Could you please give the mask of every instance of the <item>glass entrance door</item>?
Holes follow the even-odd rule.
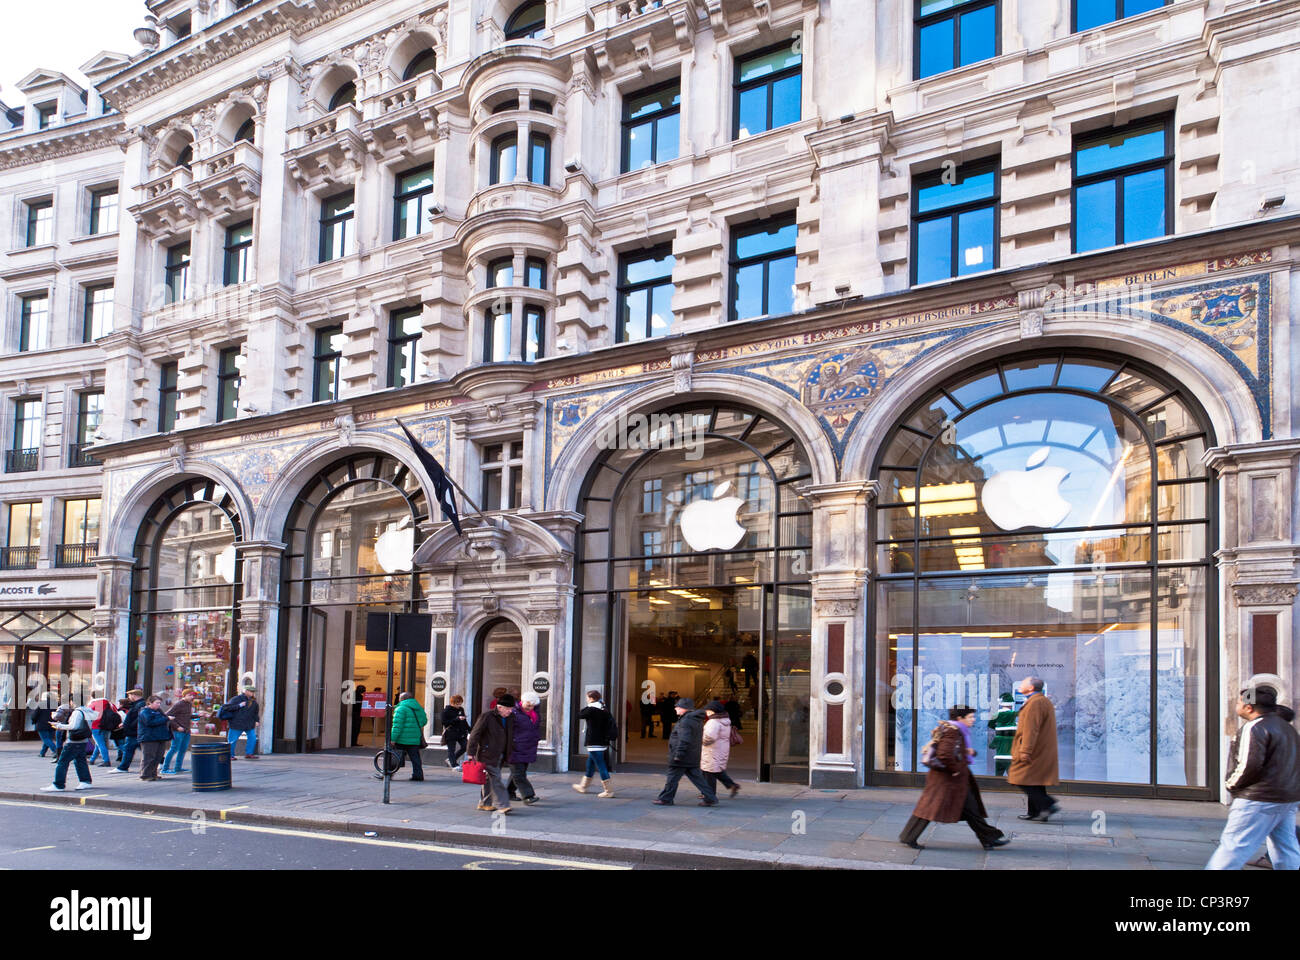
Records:
[[[18,739],[17,729],[19,717],[20,693],[18,686],[18,678],[15,671],[15,658],[16,648],[12,645],[0,645],[0,740],[11,740]]]

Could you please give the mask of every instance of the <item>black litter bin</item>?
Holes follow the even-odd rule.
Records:
[[[226,741],[215,743],[205,743],[193,744],[191,748],[192,760],[191,766],[193,790],[197,792],[219,791],[231,789],[232,784],[231,775],[230,748]]]

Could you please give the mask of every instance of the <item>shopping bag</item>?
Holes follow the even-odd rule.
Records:
[[[469,784],[482,785],[487,782],[487,777],[486,770],[483,764],[475,760],[466,758],[462,761],[462,779],[464,783]]]

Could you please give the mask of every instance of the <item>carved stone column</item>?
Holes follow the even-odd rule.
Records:
[[[137,652],[143,657],[143,638],[131,638],[130,631],[131,574],[135,561],[132,557],[100,556],[94,560],[97,576],[96,599],[92,630],[94,638],[92,672],[97,677],[102,673],[104,695],[117,699],[124,696],[129,662]]]
[[[1266,672],[1293,679],[1300,660],[1293,629],[1295,600],[1300,583],[1300,540],[1294,508],[1300,439],[1213,448],[1206,453],[1204,460],[1220,477],[1220,524],[1221,548],[1216,555],[1223,591],[1221,623],[1220,713],[1225,738],[1236,731],[1230,704],[1247,679],[1255,673]]]
[[[869,569],[867,525],[867,509],[877,487],[873,482],[853,481],[804,488],[802,493],[813,505],[812,596],[810,683],[810,785],[815,786],[860,786],[864,781],[863,758],[866,702],[864,686],[866,658],[869,653],[863,598]]]
[[[237,556],[242,562],[241,574],[242,594],[239,604],[239,646],[237,663],[240,673],[237,682],[239,688],[250,684],[255,687],[262,706],[262,717],[266,734],[259,739],[259,752],[263,743],[270,747],[270,723],[275,713],[279,691],[275,689],[277,640],[279,627],[281,566],[285,544],[271,541],[244,541],[236,543]]]

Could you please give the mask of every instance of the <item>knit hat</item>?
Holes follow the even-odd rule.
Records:
[[[680,698],[676,700],[675,707],[679,708],[683,708],[689,711],[695,709],[695,704],[692,698]]]
[[[708,703],[705,708],[707,710],[716,713],[722,713],[726,711],[726,706],[719,701],[713,700]]]
[[[516,699],[512,694],[507,693],[500,696],[497,701],[497,706],[512,707],[516,706]]]

